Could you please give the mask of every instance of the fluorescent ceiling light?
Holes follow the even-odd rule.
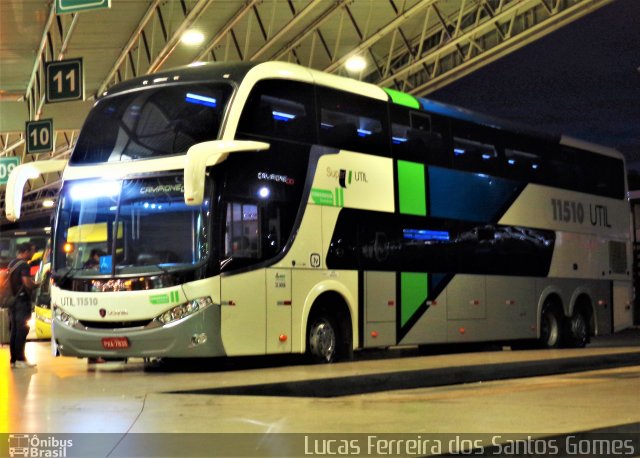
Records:
[[[181,40],[182,43],[188,45],[193,46],[201,44],[204,40],[204,35],[200,32],[196,30],[188,30],[182,35]]]
[[[366,60],[362,57],[357,55],[349,58],[345,63],[345,67],[347,71],[354,73],[359,72],[365,69],[367,65]]]

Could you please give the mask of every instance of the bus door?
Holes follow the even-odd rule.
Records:
[[[265,267],[282,249],[288,237],[292,218],[287,216],[287,205],[277,202],[253,200],[243,196],[230,199],[223,203],[224,225],[223,231],[224,235],[221,270],[222,338],[228,355],[291,352],[291,269]]]
[[[253,267],[260,262],[259,242],[260,238],[259,209],[257,204],[245,198],[234,198],[222,204],[224,219],[224,243],[221,267],[221,335],[226,354],[230,356],[238,355],[265,354],[266,291],[265,270]]]
[[[258,269],[247,272],[221,276],[221,333],[223,345],[227,356],[265,354],[266,334],[265,324],[266,320],[266,312],[265,269]]]

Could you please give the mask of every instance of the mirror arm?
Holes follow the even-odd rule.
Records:
[[[5,193],[5,210],[6,216],[9,221],[17,221],[20,217],[24,186],[29,179],[34,179],[46,173],[61,172],[67,164],[67,160],[46,160],[42,161],[36,161],[19,165],[14,168],[9,176]]]
[[[270,145],[265,142],[232,140],[233,141],[212,141],[200,143],[190,147],[185,157],[184,176],[184,199],[186,204],[190,206],[198,206],[202,204],[204,197],[204,190],[206,171],[207,167],[216,165],[222,163],[232,153],[250,152],[263,151],[269,149]]]

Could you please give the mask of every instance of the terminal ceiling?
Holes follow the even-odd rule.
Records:
[[[0,4],[0,157],[19,156],[23,162],[68,158],[83,121],[97,95],[119,81],[196,61],[279,60],[293,62],[329,72],[353,77],[423,97],[510,53],[609,4],[612,0],[247,0],[112,0],[111,8],[73,14],[56,15],[53,2],[45,0],[3,0]],[[44,104],[43,62],[82,57],[84,67],[85,101]],[[26,184],[22,213],[25,220],[44,217],[49,210],[42,208],[43,199],[55,198],[60,185],[59,174],[49,174]],[[26,154],[25,121],[52,118],[55,132],[53,152],[35,155]],[[360,74],[348,75],[343,65],[348,58],[357,54],[365,57],[369,65]],[[182,34],[191,28],[204,33],[204,42],[196,47],[189,47],[180,41]],[[4,191],[0,190],[0,204],[4,209]]]

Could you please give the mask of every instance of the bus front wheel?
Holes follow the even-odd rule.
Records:
[[[308,329],[308,352],[314,361],[324,363],[331,363],[337,359],[337,348],[339,340],[338,328],[334,319],[329,315],[320,314],[312,316]]]

